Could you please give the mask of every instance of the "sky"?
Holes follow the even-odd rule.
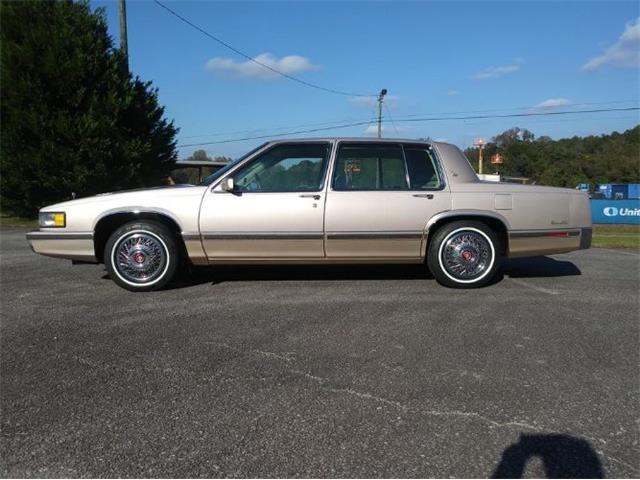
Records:
[[[339,2],[335,1],[233,2],[159,0],[186,19],[265,65],[315,85],[348,93],[374,95],[384,87],[388,90],[383,111],[383,137],[430,138],[469,147],[476,138],[490,138],[511,127],[527,128],[537,135],[558,138],[624,131],[640,123],[639,111],[618,111],[592,114],[409,122],[404,120],[429,117],[471,116],[637,107],[640,99],[640,10],[638,2],[594,1],[496,1]],[[160,102],[178,129],[179,158],[203,148],[212,156],[238,156],[264,141],[260,139],[208,144],[252,136],[271,135],[352,123],[366,122],[359,126],[286,136],[375,136],[375,97],[346,96],[311,88],[283,77],[236,54],[180,20],[152,1],[127,1],[129,61],[131,72],[158,88]],[[105,7],[110,35],[119,43],[118,3],[114,1],[91,1],[92,8]]]

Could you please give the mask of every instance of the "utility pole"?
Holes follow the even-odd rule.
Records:
[[[378,138],[382,138],[382,104],[384,96],[387,94],[387,90],[383,88],[380,92],[378,98],[378,128],[377,130]]]
[[[127,30],[126,9],[126,5],[125,0],[119,0],[119,12],[120,34],[120,49],[124,57],[124,64],[128,72],[128,51]]]

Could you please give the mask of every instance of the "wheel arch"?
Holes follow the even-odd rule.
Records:
[[[93,229],[93,233],[95,256],[99,263],[104,263],[104,250],[109,236],[117,229],[123,225],[132,221],[138,221],[151,220],[166,226],[174,236],[179,248],[183,259],[188,259],[186,252],[186,248],[181,234],[182,229],[176,219],[172,216],[164,212],[153,210],[130,209],[132,210],[122,210],[107,212],[98,218]]]
[[[458,221],[475,221],[483,223],[493,230],[499,238],[501,245],[501,254],[506,255],[509,250],[508,240],[508,232],[510,228],[510,223],[506,218],[496,212],[484,211],[465,210],[463,211],[456,211],[444,212],[435,216],[430,219],[425,228],[425,240],[422,246],[422,255],[426,259],[431,240],[439,229],[450,223]]]

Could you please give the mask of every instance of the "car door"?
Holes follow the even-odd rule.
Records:
[[[230,260],[318,258],[324,257],[323,217],[324,213],[324,183],[332,145],[328,142],[278,143],[231,173],[234,183],[234,192],[224,191],[219,184],[205,195],[201,208],[199,223],[204,248],[209,261]]]
[[[421,256],[424,229],[428,220],[436,213],[450,209],[450,194],[431,148],[425,144],[376,143],[368,142],[339,142],[333,169],[331,188],[327,195],[325,218],[326,241],[325,249],[328,259],[351,258],[355,259],[418,260]]]

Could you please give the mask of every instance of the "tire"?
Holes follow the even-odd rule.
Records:
[[[104,254],[104,263],[110,277],[118,285],[130,291],[141,292],[161,289],[173,278],[178,268],[180,261],[179,249],[174,236],[167,227],[160,223],[152,221],[137,221],[127,223],[116,230],[111,234],[106,244]]]
[[[495,232],[483,223],[475,221],[457,221],[445,225],[437,230],[430,244],[427,254],[427,265],[433,275],[439,283],[452,288],[478,288],[486,285],[494,279],[501,266],[502,260],[502,246]]]

